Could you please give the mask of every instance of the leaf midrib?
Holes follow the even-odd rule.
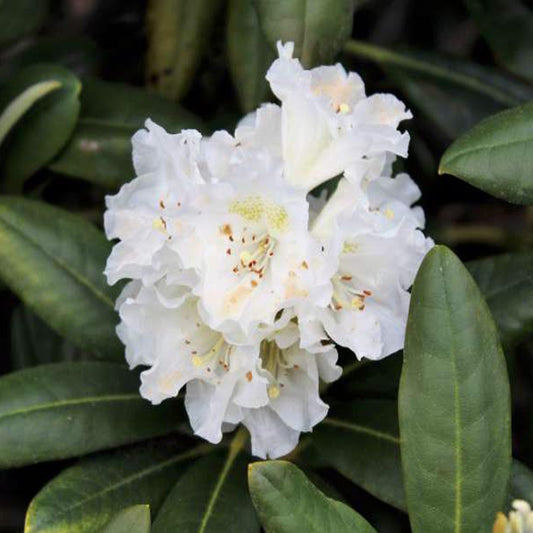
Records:
[[[114,310],[114,305],[113,301],[100,291],[86,278],[71,268],[62,260],[51,254],[36,241],[31,238],[25,233],[8,221],[2,216],[2,212],[0,209],[0,221],[9,229],[23,241],[27,241],[32,246],[62,269],[76,281],[89,290],[96,298],[104,303],[109,307]]]
[[[443,173],[448,172],[446,167],[458,159],[481,151],[491,150],[497,148],[505,148],[516,144],[533,143],[533,137],[526,137],[521,139],[495,144],[479,146],[464,149],[455,153],[448,161],[444,161],[441,165],[439,169],[439,173]]]
[[[84,397],[45,403],[31,406],[27,408],[20,408],[6,413],[0,414],[0,422],[6,419],[14,416],[25,415],[41,411],[52,410],[64,407],[68,407],[90,403],[106,403],[119,402],[136,400],[145,402],[137,393],[133,394],[122,394]]]
[[[454,485],[455,489],[454,494],[455,503],[454,508],[454,533],[461,533],[462,505],[462,457],[461,452],[462,448],[461,443],[462,436],[461,425],[460,397],[458,383],[456,337],[453,333],[454,330],[450,312],[451,306],[447,280],[445,278],[445,266],[440,255],[439,257],[441,277],[446,307],[446,314],[450,336],[451,362],[453,378],[454,416],[454,429],[455,445],[454,449],[455,463],[455,479]]]
[[[518,104],[524,100],[509,96],[502,91],[493,86],[489,86],[487,82],[459,72],[453,72],[433,64],[430,64],[422,60],[393,52],[390,50],[355,40],[350,40],[346,45],[345,50],[349,53],[357,54],[355,48],[366,51],[367,57],[371,57],[379,63],[387,63],[413,69],[423,73],[430,74],[446,81],[452,81],[475,92],[486,95],[498,102],[507,106],[513,106]]]
[[[229,473],[231,467],[239,454],[229,452],[222,470],[209,499],[206,507],[197,533],[204,533],[210,518],[213,513],[215,505],[223,485]]]
[[[213,449],[209,444],[200,445],[193,449],[151,466],[140,471],[104,488],[104,489],[92,494],[88,497],[83,499],[68,507],[57,511],[54,516],[54,523],[56,522],[55,518],[70,512],[74,509],[121,487],[144,477],[152,474],[158,470],[163,469],[173,464],[206,454]],[[31,517],[35,500],[30,505],[27,515],[24,533],[31,533],[30,524]]]

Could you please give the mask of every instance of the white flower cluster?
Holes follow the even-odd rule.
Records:
[[[509,517],[507,517],[502,513],[498,513],[493,529],[493,533],[533,533],[533,513],[530,505],[526,501],[520,500],[514,500],[512,504],[513,510],[509,513]]]
[[[117,239],[105,271],[110,284],[125,278],[130,280],[117,302],[121,322],[116,331],[126,347],[126,358],[131,367],[143,364],[141,395],[156,404],[175,396],[186,385],[185,404],[194,433],[216,444],[224,433],[242,422],[251,433],[253,454],[278,458],[296,447],[300,433],[309,431],[326,416],[328,406],[319,398],[319,380],[332,381],[340,376],[335,343],[349,348],[360,358],[380,359],[402,348],[411,284],[421,261],[432,244],[419,229],[425,224],[422,209],[410,206],[420,197],[419,189],[406,174],[390,177],[393,158],[407,155],[409,136],[397,130],[400,121],[412,117],[399,100],[388,94],[365,95],[362,79],[338,65],[305,70],[293,56],[293,44],[278,45],[279,56],[266,76],[281,105],[265,104],[242,120],[233,135],[221,130],[206,138],[193,129],[170,135],[151,121],[132,138],[134,167],[138,176],[106,201],[105,227],[108,238]],[[341,175],[336,191],[327,202],[307,195],[312,188]]]

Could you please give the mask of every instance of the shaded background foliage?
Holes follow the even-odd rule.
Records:
[[[412,137],[409,160],[398,162],[398,167],[409,172],[422,189],[429,234],[437,241],[452,247],[465,262],[501,252],[521,252],[519,264],[515,266],[517,291],[502,296],[496,289],[498,272],[478,261],[470,264],[499,324],[507,322],[504,341],[512,391],[513,429],[513,455],[533,469],[533,345],[523,328],[515,332],[507,309],[514,309],[533,330],[533,313],[527,314],[527,297],[533,295],[532,264],[533,208],[511,205],[495,199],[461,181],[437,174],[439,160],[450,142],[487,115],[532,99],[533,19],[531,3],[466,0],[356,0],[351,36],[357,40],[347,45],[339,58],[346,67],[361,73],[369,93],[385,91],[401,95],[416,117],[405,125]],[[144,0],[50,0],[36,3],[41,11],[33,14],[22,36],[9,36],[9,24],[0,34],[0,83],[7,84],[22,67],[43,61],[64,65],[84,81],[80,119],[74,132],[89,135],[92,123],[115,113],[127,140],[145,115],[168,124],[198,125],[205,133],[218,128],[232,129],[242,114],[270,96],[259,81],[249,88],[234,83],[241,76],[256,78],[261,65],[268,65],[272,59],[271,49],[256,61],[250,55],[262,42],[227,41],[227,31],[238,36],[237,10],[246,8],[245,0],[211,1],[209,17],[200,31],[206,37],[191,53],[191,65],[182,66],[194,74],[174,83],[166,79],[177,74],[164,63],[149,66],[147,6]],[[131,177],[95,166],[105,163],[105,154],[85,168],[96,176],[92,183],[79,178],[78,154],[68,146],[23,184],[25,194],[66,208],[101,226],[104,193]],[[13,370],[59,360],[76,361],[88,359],[88,354],[53,332],[8,290],[0,287],[0,371],[3,375]],[[409,531],[407,516],[354,485],[361,482],[368,456],[349,477],[325,465],[312,445],[302,452],[306,464],[315,466],[324,484],[359,511],[381,532],[399,533]],[[27,505],[44,484],[73,461],[69,460],[0,471],[0,532],[21,531]],[[357,365],[352,377],[333,385],[328,393],[338,402],[355,398],[383,402],[373,409],[378,418],[387,419],[387,401],[395,400],[402,357],[395,356],[372,367]],[[130,93],[120,99],[130,102],[131,108],[122,114],[118,100],[106,99],[106,88],[94,78],[149,88],[154,98],[148,103]],[[178,99],[185,110],[169,114],[163,98]],[[326,422],[317,433],[318,444],[329,445]],[[15,177],[2,185],[16,191],[23,181],[8,170]],[[493,18],[487,15],[487,7],[501,15],[495,30]],[[113,140],[121,150],[130,150],[127,142]],[[0,3],[0,14],[9,10],[9,0]],[[497,313],[502,298],[506,298],[506,312]],[[379,482],[385,486],[389,480],[387,470]],[[4,151],[2,164],[4,172],[9,159]],[[387,500],[395,506],[396,494]],[[332,405],[334,415],[342,406]],[[250,18],[250,28],[259,23]],[[189,47],[185,37],[180,46]]]

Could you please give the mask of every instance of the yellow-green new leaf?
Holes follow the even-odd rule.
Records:
[[[114,308],[114,301],[117,291],[107,285],[103,272],[110,247],[104,235],[89,222],[64,210],[36,201],[14,197],[1,197],[0,202],[0,277],[15,294],[47,324],[78,347],[95,354],[101,358],[123,360],[123,348],[115,333],[115,326],[118,321]]]
[[[252,499],[266,533],[292,533],[302,531],[309,533],[376,533],[370,524],[362,517],[345,504],[327,497],[314,485],[307,478],[295,465],[285,461],[268,461],[251,464],[249,468],[248,477],[249,486]]]
[[[79,95],[81,88],[81,83],[69,70],[56,65],[32,65],[18,72],[7,81],[0,90],[0,109],[3,110],[0,119],[0,142],[3,138],[0,159],[0,183],[4,189],[12,192],[21,190],[26,179],[45,165],[58,153],[68,140],[75,126],[80,108]]]
[[[533,199],[533,101],[494,115],[484,120],[454,142],[446,151],[441,160],[439,174],[451,174],[496,197],[514,203],[532,205]]]
[[[134,505],[123,510],[119,513],[102,529],[100,533],[150,533],[150,509],[148,505]]]
[[[33,104],[51,92],[61,87],[61,83],[57,80],[50,80],[37,83],[27,88],[18,96],[4,109],[0,115],[0,144],[13,126]]]
[[[425,257],[413,287],[406,336],[403,367],[399,395],[401,451],[407,504],[413,533],[478,533],[490,530],[496,512],[501,511],[505,502],[511,465],[510,397],[506,366],[496,327],[480,291],[461,261],[447,248],[438,245]]]

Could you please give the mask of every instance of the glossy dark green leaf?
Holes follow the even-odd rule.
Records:
[[[38,316],[23,305],[19,305],[13,313],[11,323],[11,360],[14,369],[20,369],[42,364],[66,361],[77,361],[89,359],[91,355],[85,354],[59,335],[42,321]]]
[[[347,54],[375,62],[380,65],[405,95],[412,106],[424,114],[448,136],[453,139],[460,135],[484,118],[504,109],[533,99],[533,88],[495,70],[460,59],[427,52],[413,51],[397,52],[359,41],[349,41],[345,48]]]
[[[5,113],[23,104],[36,88],[52,84],[57,87],[47,93],[42,93],[40,98],[33,100],[31,107],[19,118],[2,145],[0,164],[1,185],[7,190],[16,191],[21,189],[26,179],[46,164],[58,153],[68,140],[74,128],[80,108],[79,97],[81,85],[78,79],[68,70],[54,65],[34,65],[26,68],[12,76],[0,90],[0,108]]]
[[[349,404],[331,410],[327,418],[315,428],[312,437],[313,446],[325,462],[350,480],[378,498],[401,510],[405,510],[405,498],[402,478],[397,415],[397,405],[395,400],[366,400],[354,400]]]
[[[0,26],[0,47],[5,45],[38,29],[43,23],[46,17],[49,6],[48,0],[2,0],[0,3],[0,20],[2,22]]]
[[[307,67],[331,63],[351,34],[352,30],[354,11],[357,3],[353,0],[253,0],[257,8],[260,22],[264,35],[274,50],[278,40],[284,42],[291,41],[295,42],[295,56],[301,59],[302,63]]]
[[[152,533],[166,533],[172,531],[183,533],[224,533],[231,530],[241,533],[258,533],[260,528],[247,488],[246,475],[248,460],[246,456],[239,453],[239,443],[235,441],[226,453],[217,453],[201,459],[188,469],[176,484],[164,502],[153,525]],[[236,439],[241,439],[243,434],[237,434]]]
[[[531,37],[533,33],[533,11],[530,4],[528,5],[520,0],[464,0],[474,18],[477,22],[484,36],[494,52],[497,59],[501,65],[516,74],[533,80],[533,42]]]
[[[488,304],[499,330],[504,345],[511,346],[527,338],[533,331],[533,307],[531,303],[533,299],[533,253],[525,252],[526,253],[506,254],[469,262],[467,266],[482,292]]]
[[[127,450],[123,449],[83,460],[76,465],[65,470],[43,488],[33,500],[28,508],[24,533],[92,533],[100,531],[117,513],[126,507],[138,504],[148,504],[155,515],[169,490],[190,461],[210,451],[210,446],[202,445],[186,451],[175,440],[165,442],[156,441]]]
[[[511,464],[510,397],[506,366],[496,327],[481,293],[463,264],[449,249],[437,245],[424,259],[413,286],[404,352],[404,360],[399,395],[401,449],[406,498],[413,533],[448,533],[452,531],[471,533],[490,531],[495,514],[504,507]]]
[[[257,13],[252,0],[230,0],[228,8],[229,12],[226,36],[229,66],[241,107],[244,112],[250,112],[268,99],[269,87],[265,77],[267,71],[275,56],[273,51],[268,44],[261,30]]]
[[[311,533],[377,533],[367,521],[345,504],[329,498],[317,489],[295,465],[285,461],[270,461],[250,464],[248,479],[251,496],[266,533],[293,533],[299,531]]]
[[[493,115],[484,120],[454,142],[445,152],[440,162],[439,173],[453,175],[494,196],[517,204],[533,204],[533,175],[531,170],[533,166],[533,102]]]
[[[101,531],[100,533],[150,533],[150,509],[148,505],[136,505],[127,508],[118,513]]]
[[[518,499],[524,500],[529,502],[533,502],[533,472],[526,466],[522,463],[514,459],[512,467],[512,475],[509,490],[509,494],[508,503],[510,504],[513,500]]]
[[[124,366],[111,363],[89,362],[44,365],[12,373],[0,378],[0,468],[9,467],[81,455],[91,452],[141,440],[173,431],[183,419],[182,410],[178,402],[167,402],[156,408],[139,395],[139,376]]]
[[[115,325],[119,321],[113,307],[117,289],[109,288],[102,273],[111,247],[103,234],[87,221],[63,210],[37,201],[13,197],[1,197],[0,202],[0,277],[17,296],[46,323],[76,346],[103,358],[123,360],[123,348],[115,334]]]
[[[148,45],[146,69],[147,83],[160,93],[173,100],[180,100],[189,89],[199,64],[204,54],[207,49],[218,11],[222,4],[222,0],[150,0],[147,10]]]
[[[81,97],[82,109],[77,126],[69,143],[50,166],[53,171],[73,177],[84,179],[111,189],[116,189],[123,183],[132,179],[134,175],[131,153],[131,137],[139,129],[143,127],[146,119],[150,118],[174,134],[185,128],[202,128],[201,122],[190,113],[163,98],[140,89],[121,84],[108,83],[95,80],[85,80]]]

